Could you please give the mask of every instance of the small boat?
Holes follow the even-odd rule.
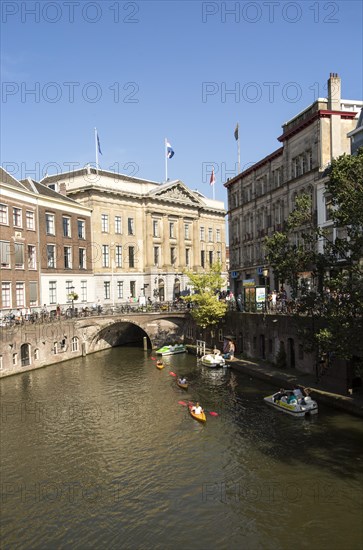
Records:
[[[186,347],[182,344],[176,344],[174,345],[167,345],[162,347],[156,351],[156,354],[162,355],[163,356],[176,354],[181,353],[185,353],[186,351]]]
[[[157,361],[156,363],[156,367],[161,370],[162,369],[165,367],[164,363],[161,361]]]
[[[226,360],[221,356],[223,355],[210,353],[205,355],[201,357],[201,363],[205,366],[213,368],[220,367],[225,367],[226,365]]]
[[[202,414],[201,412],[200,414],[196,414],[192,409],[193,409],[193,405],[189,405],[189,411],[192,417],[197,420],[201,422],[206,422],[206,416],[203,410]]]
[[[184,383],[181,383],[180,379],[177,379],[177,385],[181,388],[187,390],[188,388],[188,382]]]
[[[274,408],[292,416],[299,417],[303,417],[307,415],[314,415],[318,413],[318,404],[309,395],[305,396],[301,393],[301,397],[294,394],[293,390],[286,390],[280,391],[263,399],[268,404],[274,407]]]

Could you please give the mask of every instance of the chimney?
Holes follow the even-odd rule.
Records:
[[[58,192],[62,195],[66,196],[67,194],[66,190],[66,186],[65,182],[60,182],[59,185],[59,190]]]
[[[328,81],[328,110],[339,111],[341,110],[341,80],[337,73],[330,73],[330,77]]]

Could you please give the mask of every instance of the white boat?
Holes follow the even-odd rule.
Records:
[[[301,392],[296,395],[293,390],[282,390],[264,398],[264,401],[268,404],[274,407],[274,408],[292,416],[299,417],[303,417],[306,415],[313,415],[318,413],[318,404],[309,395],[304,397]]]
[[[156,351],[156,354],[162,355],[163,356],[176,354],[181,353],[185,353],[186,351],[186,347],[182,344],[176,344],[174,345],[170,345],[164,346]]]
[[[205,355],[201,357],[201,363],[205,366],[213,368],[221,367],[225,367],[226,365],[225,359],[219,354],[215,354],[211,353]]]

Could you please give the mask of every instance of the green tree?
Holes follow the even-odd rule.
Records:
[[[357,156],[344,155],[334,160],[325,174],[325,193],[331,200],[330,216],[335,235],[331,231],[318,228],[314,223],[311,198],[305,195],[298,198],[293,212],[289,215],[283,230],[265,239],[266,253],[268,261],[279,278],[288,282],[293,291],[293,296],[299,296],[299,312],[311,317],[310,329],[305,328],[303,338],[306,350],[316,351],[317,356],[329,352],[346,359],[351,359],[353,355],[362,354],[363,285],[362,281],[363,235],[363,149],[359,149]],[[308,289],[299,281],[298,274],[305,271],[311,271],[316,281],[315,289]],[[318,253],[317,244],[320,239],[325,246],[322,253]]]
[[[197,325],[204,329],[210,326],[216,325],[220,319],[224,317],[227,309],[226,303],[218,300],[218,291],[224,286],[225,281],[221,274],[221,264],[217,263],[211,266],[209,272],[199,273],[194,273],[190,271],[185,271],[193,288],[194,293],[189,296],[183,297],[183,300],[192,305],[191,314]]]

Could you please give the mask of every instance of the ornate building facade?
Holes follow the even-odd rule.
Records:
[[[317,100],[282,126],[283,132],[278,138],[282,146],[269,155],[229,181],[225,184],[228,194],[228,217],[230,241],[230,262],[231,288],[235,293],[244,295],[246,308],[252,310],[256,304],[256,288],[260,286],[273,290],[279,290],[279,282],[265,260],[264,238],[283,228],[281,226],[295,206],[296,197],[300,194],[307,193],[312,197],[315,220],[320,226],[325,226],[327,214],[329,210],[329,198],[325,193],[323,174],[332,159],[344,153],[350,154],[350,142],[347,134],[356,127],[358,113],[363,105],[363,101],[345,100],[341,99],[341,80],[337,74],[332,73],[328,81],[328,97]],[[305,278],[310,277],[307,273],[300,275]],[[294,238],[299,241],[299,232]]]
[[[127,301],[147,300],[170,301],[190,291],[185,270],[201,272],[215,262],[221,262],[226,276],[225,213],[223,202],[208,199],[197,191],[191,191],[181,180],[169,181],[163,184],[88,167],[82,170],[47,177],[41,182],[56,191],[64,187],[68,196],[92,211],[92,263],[95,285],[95,300],[105,305],[113,305]]]

